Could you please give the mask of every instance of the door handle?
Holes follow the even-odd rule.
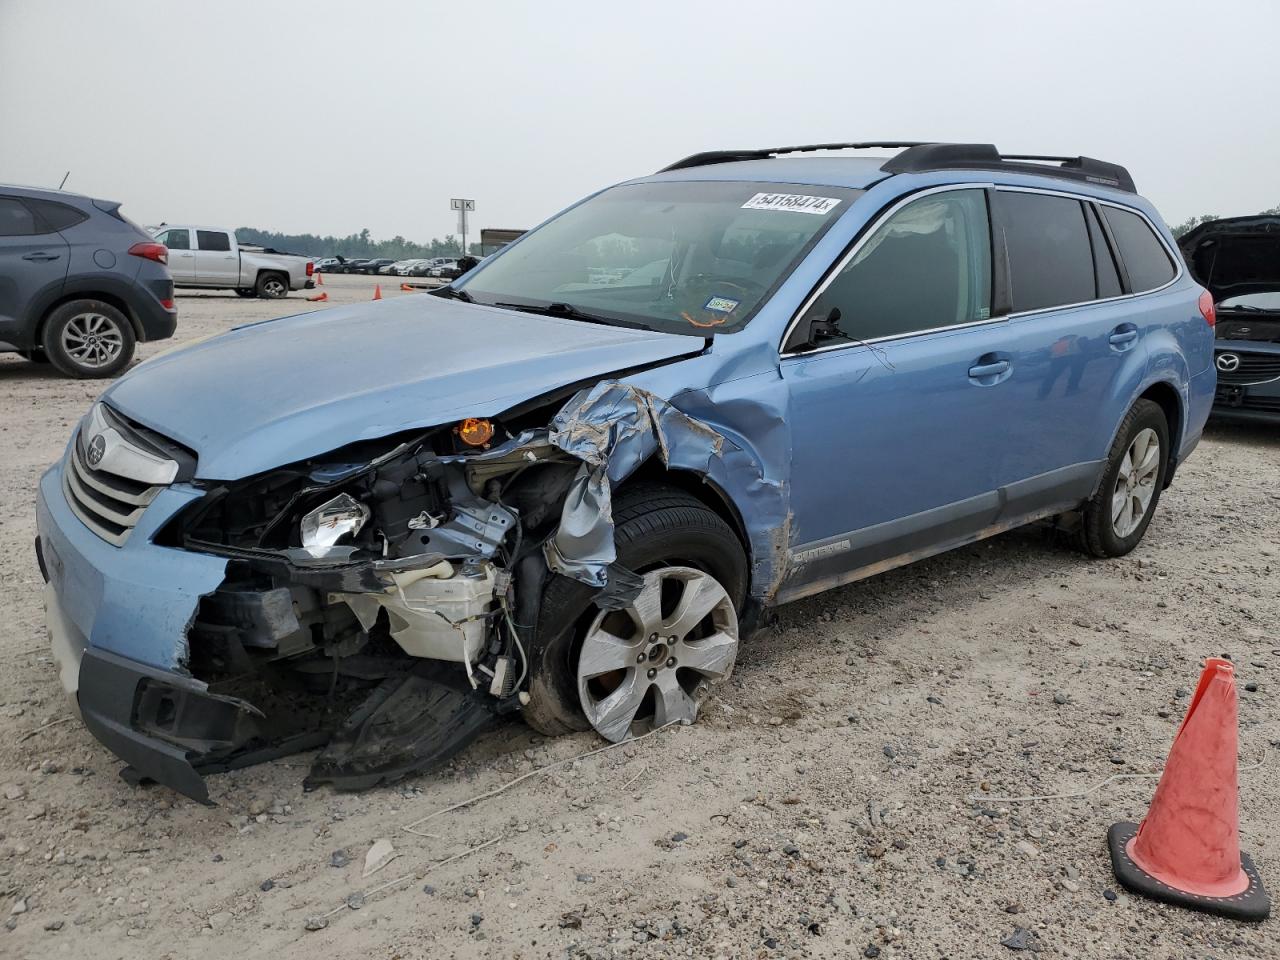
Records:
[[[179,255],[185,258],[190,258],[194,256],[194,254],[190,252],[184,252]]]
[[[1110,334],[1109,339],[1110,344],[1114,346],[1121,347],[1133,343],[1138,337],[1138,331],[1134,329],[1114,332]]]
[[[59,258],[60,254],[51,253],[40,251],[30,253],[23,256],[22,259],[27,261],[44,262],[55,260]]]
[[[976,365],[969,368],[968,372],[968,376],[973,379],[996,376],[1006,373],[1010,368],[1010,363],[1005,360],[999,360],[994,362]]]

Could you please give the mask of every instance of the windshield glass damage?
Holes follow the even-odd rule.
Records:
[[[667,332],[730,332],[742,328],[775,287],[862,191],[838,187],[752,182],[649,182],[617,186],[590,198],[531,233],[479,271],[459,288],[478,302],[574,318],[641,326]]]

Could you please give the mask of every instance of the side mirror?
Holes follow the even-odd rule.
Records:
[[[818,317],[810,321],[808,345],[814,347],[820,346],[832,340],[847,339],[847,335],[839,328],[841,313],[838,307],[833,307],[824,318]]]

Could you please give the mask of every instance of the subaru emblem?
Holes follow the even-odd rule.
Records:
[[[86,458],[89,466],[95,469],[99,465],[104,455],[106,446],[105,439],[102,434],[97,434],[91,441],[88,447]]]

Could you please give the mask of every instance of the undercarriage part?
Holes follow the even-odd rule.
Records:
[[[304,786],[308,790],[327,783],[340,790],[359,790],[398,780],[409,774],[426,773],[436,769],[480,736],[497,718],[473,696],[430,675],[434,668],[421,662],[407,675],[387,680],[377,687],[362,707],[349,717],[314,763]]]

